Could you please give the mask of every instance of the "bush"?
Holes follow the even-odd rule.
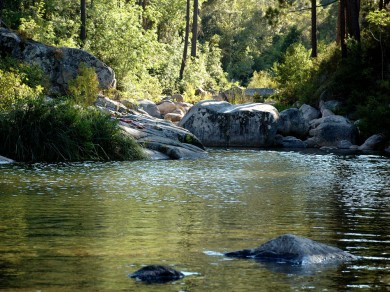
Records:
[[[27,85],[23,83],[21,74],[10,72],[5,72],[0,69],[0,112],[3,111],[10,110],[14,104],[21,102],[28,98],[35,98],[42,93],[43,89],[40,85],[35,88],[32,88]]]
[[[302,44],[296,43],[289,47],[284,55],[281,63],[274,63],[273,70],[275,76],[275,80],[278,84],[281,102],[292,103],[297,100],[300,89],[304,87],[310,79],[312,73],[313,65],[312,59],[310,57],[310,50],[306,50]]]
[[[99,84],[96,73],[94,69],[86,66],[87,64],[81,63],[79,67],[79,73],[77,77],[69,82],[68,88],[69,92],[73,97],[76,103],[83,105],[92,105],[96,100],[96,96],[99,91],[98,85]]]
[[[7,113],[0,113],[0,154],[18,161],[33,162],[49,162],[95,160],[127,160],[140,159],[144,157],[142,150],[136,142],[123,134],[115,121],[108,116],[92,108],[84,109],[72,106],[65,102],[44,102],[42,98],[28,102],[24,106],[19,106]]]

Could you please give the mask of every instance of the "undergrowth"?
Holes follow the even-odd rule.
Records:
[[[47,102],[41,98],[16,105],[11,111],[0,113],[0,154],[18,161],[29,162],[51,162],[92,160],[96,161],[109,160],[132,160],[145,158],[142,149],[134,140],[123,134],[116,121],[112,120],[111,117],[92,108],[83,108],[75,106],[68,102],[55,101]]]

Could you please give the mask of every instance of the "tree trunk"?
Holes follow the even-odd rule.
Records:
[[[339,29],[339,34],[341,49],[342,58],[346,58],[347,56],[347,49],[345,41],[346,32],[345,27],[346,29],[345,7],[345,1],[347,0],[340,0],[339,3]]]
[[[379,3],[379,10],[385,9],[388,4],[389,4],[390,0],[380,0]]]
[[[360,37],[360,26],[359,22],[360,6],[360,0],[345,0],[346,12],[346,24],[348,35],[353,38],[357,41],[360,42],[361,38]]]
[[[316,9],[316,0],[311,0],[311,42],[312,48],[311,57],[313,58],[317,57],[317,28],[316,24],[317,20]]]
[[[189,37],[190,27],[190,0],[187,0],[186,13],[186,25],[185,32],[184,45],[183,54],[180,71],[179,80],[182,80],[183,78],[185,66],[186,65],[188,46]]]
[[[0,27],[2,27],[2,22],[3,24],[2,19],[2,11],[4,6],[3,1],[4,0],[0,0]]]
[[[199,7],[198,0],[194,0],[193,13],[192,33],[191,55],[192,57],[196,57],[197,55],[197,48],[198,30],[198,21]]]
[[[80,3],[80,7],[81,25],[80,34],[80,38],[83,44],[85,42],[86,38],[86,0],[81,0]]]

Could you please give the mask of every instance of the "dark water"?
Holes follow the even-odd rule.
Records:
[[[208,159],[192,161],[163,161],[108,163],[86,163],[65,165],[0,166],[0,289],[12,291],[241,291],[325,290],[329,291],[370,290],[383,291],[390,288],[390,159],[379,156],[345,156],[266,151],[219,151],[213,150]],[[339,247],[360,257],[359,261],[339,266],[313,270],[303,269],[288,269],[282,265],[267,265],[251,260],[227,259],[219,254],[223,252],[253,247],[284,233],[293,233]],[[153,285],[142,284],[127,277],[145,264],[161,264],[174,265],[176,269],[190,273],[187,277],[173,283]]]

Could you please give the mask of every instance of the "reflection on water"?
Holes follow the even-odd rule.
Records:
[[[147,264],[167,264],[190,274],[179,281],[154,287],[160,291],[255,291],[303,289],[345,290],[359,288],[383,290],[390,287],[390,231],[390,167],[388,158],[377,156],[345,156],[266,151],[232,151],[212,150],[208,159],[192,161],[166,161],[95,163],[81,163],[69,165],[32,165],[0,166],[0,288],[16,291],[72,291],[76,290],[119,291],[150,291],[151,287],[128,278],[128,274]],[[341,266],[309,271],[286,271],[284,266],[271,266],[249,260],[228,259],[220,255],[224,252],[254,247],[283,233],[293,233],[340,247],[360,257],[359,261]]]

